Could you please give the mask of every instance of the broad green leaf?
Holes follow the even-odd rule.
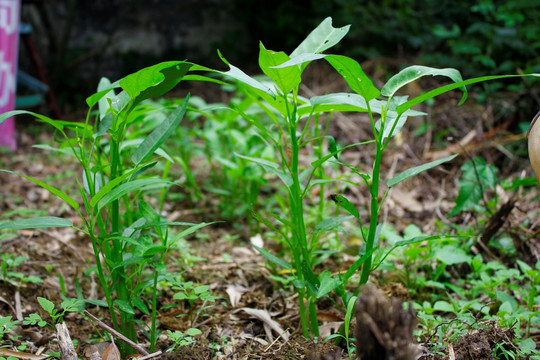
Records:
[[[434,161],[415,167],[406,170],[402,172],[395,176],[387,182],[387,186],[390,187],[394,186],[399,183],[407,179],[423,172],[439,165],[452,160],[459,155],[455,154],[444,158]]]
[[[456,83],[462,82],[463,80],[459,71],[455,69],[449,68],[439,69],[430,67],[415,65],[406,68],[402,70],[387,81],[381,90],[381,94],[388,97],[392,97],[398,89],[424,76],[430,75],[435,76],[446,76]],[[462,90],[464,93],[463,97],[466,98],[467,94],[465,86]]]
[[[49,300],[42,297],[37,297],[37,299],[42,308],[49,314],[52,314],[55,309],[55,304]]]
[[[284,95],[288,94],[299,85],[301,81],[300,70],[297,66],[293,66],[285,68],[273,68],[273,66],[278,65],[289,60],[289,57],[283,52],[276,52],[271,50],[267,50],[261,42],[260,44],[259,61],[259,65],[262,71],[275,82]]]
[[[438,302],[437,300],[433,306],[433,309],[437,311],[446,312],[454,312],[454,307],[449,302],[440,300]]]
[[[202,334],[202,331],[200,329],[194,328],[189,328],[188,330],[187,328],[186,334],[190,336],[196,336]]]
[[[506,75],[486,76],[475,78],[470,79],[457,83],[447,85],[434,89],[415,98],[397,107],[396,111],[399,113],[402,113],[411,108],[427,100],[452,90],[476,83],[487,81],[511,78],[524,77],[540,77],[540,74],[534,74],[512,75]],[[461,105],[466,99],[465,94],[458,105]]]
[[[192,63],[181,61],[168,61],[151,66],[140,70],[121,79],[119,83],[123,90],[129,95],[132,100],[132,106],[146,99],[158,97],[166,93],[175,87],[182,79],[193,65]]]
[[[150,315],[150,311],[148,309],[146,305],[141,299],[137,297],[133,297],[132,300],[133,303],[135,307],[136,307],[143,313],[147,315]]]
[[[37,217],[25,219],[21,219],[12,221],[5,222],[0,224],[0,229],[14,229],[18,230],[23,229],[46,228],[53,227],[72,227],[73,223],[69,220],[64,218],[48,216],[42,217]]]
[[[270,253],[264,249],[257,246],[252,243],[251,245],[267,260],[272,263],[279,266],[284,269],[289,270],[293,270],[293,268],[289,263],[282,259]]]
[[[353,91],[360,95],[367,101],[377,98],[380,94],[380,92],[373,84],[371,80],[364,72],[360,64],[356,61],[348,57],[339,55],[331,55],[324,57],[341,75]]]
[[[97,203],[97,211],[99,211],[104,207],[116,200],[122,197],[128,193],[133,191],[140,190],[147,186],[159,184],[171,184],[169,181],[157,178],[151,178],[149,179],[141,179],[128,182],[120,185],[114,188],[109,192],[104,195]],[[104,186],[100,192],[105,188]]]
[[[122,312],[131,314],[135,314],[134,310],[130,304],[126,301],[118,299],[117,298],[114,302],[114,303]]]
[[[131,158],[132,162],[137,165],[149,156],[151,155],[172,135],[184,116],[190,96],[188,93],[181,106],[177,107],[160,125],[149,134],[137,149],[136,149]]]
[[[463,175],[459,182],[460,187],[458,195],[455,201],[456,205],[451,211],[449,216],[454,216],[460,212],[472,209],[480,203],[484,191],[488,188],[494,188],[497,181],[497,175],[496,177],[497,168],[491,165],[487,165],[483,159],[478,157],[473,159],[474,163],[470,161],[465,162],[461,168]]]
[[[349,31],[350,25],[339,28],[334,28],[332,25],[332,21],[331,17],[328,17],[322,21],[291,54],[290,57],[292,58],[304,53],[320,53],[336,45],[347,33]]]
[[[13,174],[26,179],[40,186],[55,195],[61,199],[75,210],[79,210],[79,204],[72,198],[60,190],[40,180],[8,170],[0,169],[0,171],[8,173]]]
[[[218,50],[218,53],[223,62],[229,66],[230,70],[226,72],[216,71],[217,72],[234,79],[255,89],[257,89],[269,95],[273,98],[276,98],[276,93],[269,87],[263,84],[257,80],[247,75],[243,71],[229,63],[221,54]]]
[[[342,208],[357,219],[359,222],[360,220],[360,216],[358,211],[352,203],[347,199],[343,196],[338,194],[332,194],[331,198],[337,206]]]
[[[473,258],[462,249],[452,245],[448,245],[435,251],[435,258],[447,265],[452,265],[462,263],[469,263]]]
[[[332,276],[331,272],[327,270],[324,270],[319,276],[319,284],[320,282],[319,288],[317,292],[317,299],[319,299],[323,297],[338,287],[341,283],[339,280]]]

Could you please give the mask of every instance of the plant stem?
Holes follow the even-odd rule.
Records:
[[[371,196],[370,213],[370,220],[369,231],[366,244],[366,253],[370,253],[373,248],[375,240],[377,225],[378,225],[379,203],[378,198],[380,175],[380,166],[382,159],[383,150],[382,145],[378,140],[376,148],[376,155],[373,167],[372,176],[372,183],[370,189]],[[369,255],[362,267],[360,285],[367,283],[370,274],[372,262],[372,255]]]

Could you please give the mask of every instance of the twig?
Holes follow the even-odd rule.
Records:
[[[84,313],[97,323],[97,325],[101,327],[112,335],[123,341],[127,344],[141,353],[145,356],[148,356],[149,354],[144,348],[134,342],[104,323],[96,317],[89,312],[85,310]]]
[[[145,360],[160,356],[162,353],[162,351],[159,351],[140,357],[137,358],[137,360]]]
[[[70,337],[69,332],[64,322],[55,325],[58,339],[59,346],[61,350],[61,356],[62,360],[77,360],[78,358],[73,344]]]

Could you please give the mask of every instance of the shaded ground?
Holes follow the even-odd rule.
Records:
[[[173,353],[162,355],[162,359],[333,359],[348,358],[343,344],[317,343],[305,339],[298,328],[299,320],[295,294],[275,281],[261,256],[249,246],[249,232],[232,224],[223,224],[202,230],[207,235],[189,238],[186,247],[191,259],[202,257],[202,261],[187,261],[185,255],[175,254],[168,265],[171,271],[186,270],[185,279],[210,285],[214,295],[219,298],[212,307],[200,314],[192,325],[202,331],[196,342]],[[384,209],[384,218],[400,231],[413,222],[427,234],[431,234],[439,222],[451,222],[445,216],[453,206],[457,191],[459,166],[470,157],[481,154],[488,163],[496,164],[501,170],[500,178],[516,176],[523,172],[532,175],[524,154],[523,135],[515,135],[520,112],[519,99],[504,109],[480,106],[471,100],[462,107],[454,108],[458,95],[442,97],[429,111],[427,119],[411,120],[410,129],[404,131],[386,157],[384,168],[391,174],[458,151],[464,153],[460,160],[405,182],[390,193]],[[42,284],[27,283],[20,286],[13,282],[0,281],[0,316],[14,316],[38,312],[46,319],[36,300],[38,295],[59,304],[62,287],[72,297],[76,292],[76,278],[86,298],[100,297],[96,278],[88,269],[92,261],[92,248],[85,237],[71,229],[24,230],[12,236],[6,235],[0,243],[0,254],[11,253],[29,258],[16,270],[28,275],[35,275],[44,280]],[[48,179],[63,188],[73,188],[73,175],[79,172],[76,165],[30,146],[38,142],[51,140],[51,135],[42,128],[22,126],[19,135],[20,151],[16,154],[3,154],[1,167],[42,179]],[[0,207],[3,214],[22,209],[36,210],[20,216],[48,215],[66,217],[78,223],[78,218],[53,195],[29,182],[5,173],[0,173],[1,198]],[[432,334],[426,334],[421,359],[491,359],[495,345],[512,341],[513,331],[488,323],[444,348],[444,356],[427,350]],[[515,235],[519,258],[533,265],[539,258],[536,236],[539,222],[537,197],[534,192],[521,192],[508,218],[500,221],[501,229],[511,229]],[[73,339],[78,341],[77,352],[82,357],[90,344],[101,341],[97,329],[89,319],[79,314],[69,314],[65,319]],[[52,329],[25,326],[17,331],[22,337],[11,342],[16,345],[29,338],[33,344],[26,351],[34,353],[45,353],[59,350]],[[169,215],[188,221],[216,220],[220,217],[212,209],[211,195],[207,194],[204,201],[195,209],[186,208],[184,203],[171,203],[166,209]],[[337,115],[332,130],[334,136],[345,144],[368,138],[369,127],[359,124],[353,116]],[[322,339],[339,330],[344,314],[336,310],[330,301],[321,301],[318,308]],[[159,319],[162,329],[184,331],[190,326],[186,317],[176,317],[190,311],[185,304],[160,312]],[[322,71],[310,74],[309,83],[314,85],[302,91],[319,94],[338,89],[344,85],[323,75]],[[379,282],[389,295],[409,298],[408,290],[399,282],[376,272],[371,281]],[[288,342],[251,313],[249,309],[263,310],[285,330],[290,331]],[[344,254],[331,257],[322,267],[336,271],[346,269],[353,260]],[[368,153],[347,152],[347,160],[353,165],[368,167],[371,161]],[[360,204],[365,202],[366,190],[348,189],[350,198]],[[165,289],[158,300],[160,306],[171,304],[173,294]],[[475,223],[474,217],[465,216],[451,219],[455,224]],[[107,313],[101,309],[91,307],[86,309],[107,322]],[[163,335],[157,347],[164,351],[172,345]],[[478,252],[488,256],[498,256],[493,248],[489,253],[478,244]],[[510,199],[510,194],[504,191],[499,194],[501,204]],[[512,144],[514,151],[510,154],[501,144]],[[420,136],[413,133],[427,124],[426,131]],[[137,319],[148,322],[148,318],[138,313]],[[421,88],[410,87],[411,93],[420,92]],[[366,68],[377,68],[377,64],[367,64]],[[139,340],[144,345],[144,335],[140,333]],[[526,228],[518,227],[523,223],[531,224]]]

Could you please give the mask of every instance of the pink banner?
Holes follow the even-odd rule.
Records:
[[[0,0],[0,114],[9,111],[14,110],[16,93],[16,82],[18,55],[19,30],[20,12],[20,0]],[[11,118],[0,124],[0,146],[6,146],[11,147],[15,152],[16,148],[15,128],[14,119]]]

